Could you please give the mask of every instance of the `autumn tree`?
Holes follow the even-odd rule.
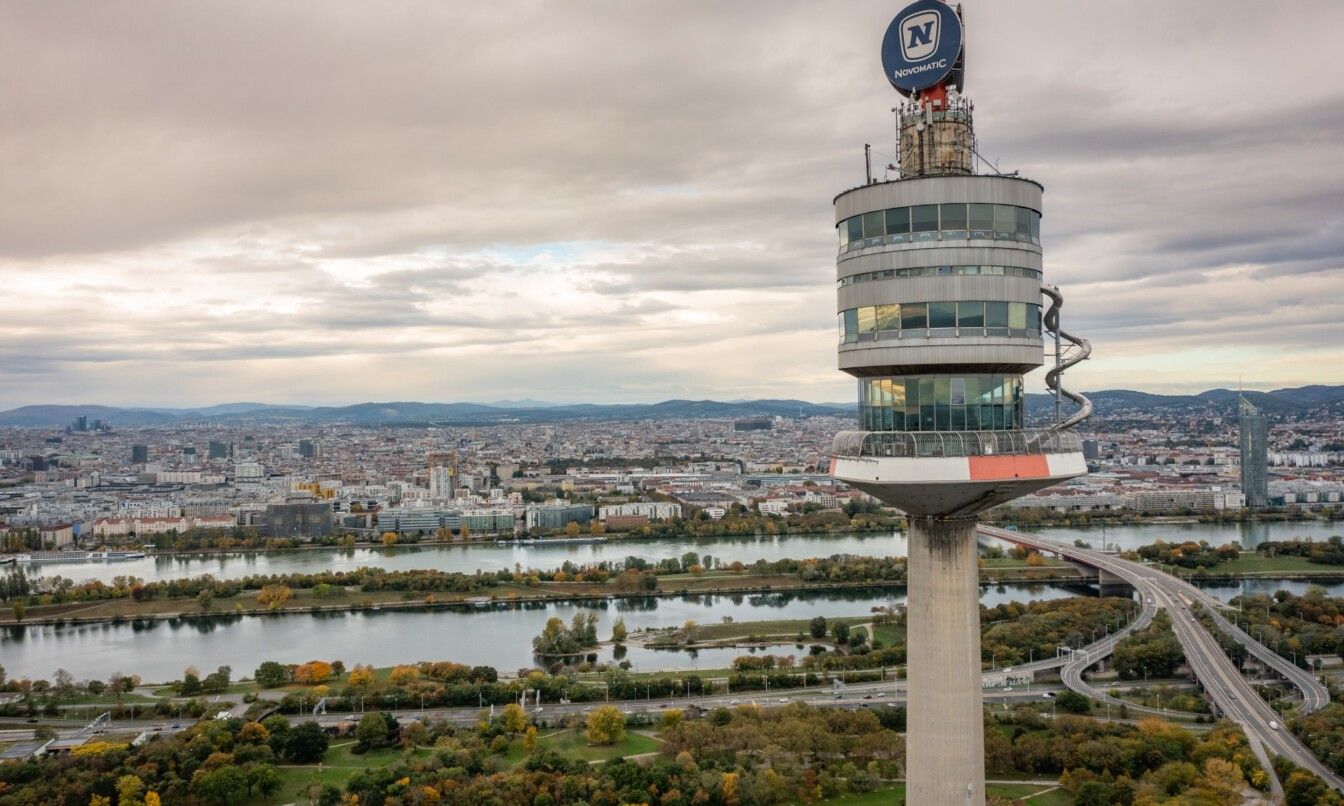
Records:
[[[142,780],[134,774],[128,774],[118,777],[115,784],[117,794],[117,806],[144,806],[144,801],[142,797],[145,788]]]
[[[511,703],[504,707],[501,716],[501,724],[505,731],[511,734],[523,733],[530,722],[524,709],[518,703]]]
[[[627,638],[628,633],[624,618],[619,618],[613,623],[612,630],[612,641],[618,643],[624,642]]]
[[[348,685],[358,691],[365,691],[373,685],[374,681],[374,675],[372,666],[356,664],[351,671],[348,678]]]
[[[524,734],[523,745],[525,752],[531,754],[536,750],[538,742],[538,732],[536,726],[529,726]]]
[[[289,586],[277,583],[264,586],[257,595],[258,603],[271,609],[278,609],[293,597],[293,592]]]
[[[297,667],[294,672],[294,681],[308,685],[316,685],[330,678],[332,674],[332,664],[319,660],[312,660]]]
[[[625,735],[625,716],[618,708],[608,705],[604,705],[591,712],[587,719],[586,728],[586,735],[590,745],[605,746],[613,745],[623,740]]]
[[[398,665],[393,668],[389,676],[391,683],[398,686],[403,686],[418,679],[420,674],[416,667],[408,665]]]

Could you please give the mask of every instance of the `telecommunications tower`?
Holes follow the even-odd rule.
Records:
[[[984,804],[982,684],[975,519],[977,512],[1087,472],[1079,438],[1067,429],[1091,415],[1091,403],[1060,385],[1061,371],[1087,357],[1090,344],[1059,329],[1059,290],[1043,284],[1040,233],[1043,186],[1014,174],[978,173],[971,103],[961,93],[964,81],[964,36],[960,9],[937,0],[916,0],[894,18],[881,45],[885,75],[905,99],[897,109],[899,179],[867,182],[834,198],[838,235],[839,368],[857,378],[860,428],[835,436],[831,475],[904,511],[908,517],[908,674],[907,803],[924,805]],[[1078,404],[1077,412],[1045,429],[1024,429],[1023,374],[1042,366],[1047,336],[1054,359],[1045,379],[1058,404],[1061,395]]]

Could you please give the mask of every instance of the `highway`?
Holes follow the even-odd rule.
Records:
[[[1058,555],[1113,574],[1133,586],[1145,603],[1145,609],[1159,607],[1167,610],[1191,670],[1219,711],[1242,727],[1251,746],[1271,776],[1276,793],[1282,790],[1265,753],[1266,749],[1316,774],[1338,791],[1344,791],[1344,780],[1321,763],[1313,753],[1279,722],[1284,718],[1275,712],[1247,682],[1210,633],[1197,620],[1191,607],[1198,606],[1210,614],[1218,628],[1246,647],[1247,651],[1277,670],[1303,693],[1302,711],[1316,710],[1329,702],[1328,692],[1315,676],[1287,662],[1229,622],[1219,613],[1222,603],[1184,581],[1155,568],[1085,548],[1068,545],[1027,533],[982,526],[980,534]],[[1081,670],[1105,656],[1093,652],[1065,668],[1069,685],[1081,683]]]

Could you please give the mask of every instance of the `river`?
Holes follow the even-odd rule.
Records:
[[[807,591],[744,595],[708,595],[536,603],[443,609],[220,617],[204,620],[0,628],[0,657],[9,677],[51,677],[57,668],[65,668],[77,679],[106,678],[116,671],[140,675],[149,682],[176,679],[188,663],[206,672],[230,664],[236,676],[249,675],[264,659],[292,663],[321,659],[382,666],[426,660],[447,660],[474,665],[491,665],[506,673],[532,665],[531,640],[552,615],[568,621],[576,612],[596,613],[599,637],[609,638],[614,620],[623,617],[631,634],[643,628],[680,627],[689,619],[706,625],[730,617],[736,622],[865,615],[875,607],[904,603],[904,590],[873,588],[843,591]],[[650,650],[630,646],[626,657],[636,670],[723,668],[747,650],[732,648],[703,649],[696,652]],[[1064,587],[1038,583],[983,587],[981,601],[988,606],[1010,601],[1048,600],[1076,595]],[[612,660],[610,646],[599,651],[601,660]],[[790,654],[792,646],[774,652]]]
[[[584,564],[606,561],[618,562],[633,554],[652,562],[690,552],[712,556],[724,563],[851,554],[865,556],[906,555],[905,534],[875,532],[776,536],[715,537],[692,539],[613,539],[599,543],[559,544],[505,544],[439,545],[362,548],[303,549],[274,552],[231,552],[211,554],[158,555],[126,561],[26,565],[25,572],[33,576],[61,576],[78,581],[128,576],[154,581],[211,574],[221,579],[257,574],[311,573],[326,570],[350,570],[368,565],[394,570],[431,568],[467,573],[516,567],[554,570],[567,561]],[[1214,546],[1237,540],[1247,549],[1267,540],[1309,537],[1321,540],[1344,532],[1344,524],[1312,521],[1228,524],[1152,524],[1086,528],[1061,527],[1037,529],[1040,535],[1070,543],[1079,538],[1100,549],[1103,542],[1127,549],[1161,540],[1173,542],[1208,540]]]

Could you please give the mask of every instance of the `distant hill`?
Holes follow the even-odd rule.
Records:
[[[347,423],[365,425],[453,424],[474,425],[514,422],[552,422],[578,420],[711,419],[774,416],[796,417],[843,413],[848,411],[798,400],[766,400],[726,402],[707,400],[671,400],[653,404],[564,404],[538,405],[536,401],[518,401],[523,405],[505,406],[465,403],[371,402],[339,407],[307,407],[258,404],[227,404],[197,409],[160,409],[49,405],[27,406],[0,413],[0,427],[63,428],[82,415],[102,420],[114,426],[140,426],[200,422],[214,422],[233,425],[244,423]]]
[[[584,420],[733,419],[756,417],[806,417],[822,415],[853,415],[857,406],[851,403],[816,404],[798,400],[765,400],[725,401],[677,399],[653,404],[546,404],[533,400],[511,401],[512,405],[465,403],[371,402],[335,407],[286,406],[256,403],[231,403],[199,408],[170,409],[120,408],[95,405],[34,405],[0,412],[0,427],[63,428],[82,415],[118,426],[134,427],[191,423],[254,424],[348,423],[358,425],[484,425],[502,423],[534,423]],[[1131,390],[1107,390],[1087,393],[1101,416],[1141,416],[1158,412],[1177,414],[1203,411],[1222,414],[1234,414],[1237,394],[1235,390],[1215,389],[1192,395],[1163,395]],[[1283,417],[1313,413],[1344,417],[1344,386],[1315,385],[1267,392],[1245,391],[1246,398],[1269,413]],[[1053,397],[1047,394],[1027,395],[1028,419],[1038,423],[1053,413]],[[1072,405],[1065,400],[1064,411],[1072,411]]]
[[[1130,390],[1107,390],[1084,393],[1093,401],[1098,415],[1109,416],[1163,412],[1178,414],[1205,411],[1227,415],[1235,413],[1236,403],[1239,394],[1268,414],[1286,415],[1299,414],[1320,410],[1327,414],[1344,415],[1344,386],[1311,385],[1302,387],[1278,389],[1269,392],[1214,389],[1192,395],[1163,395]],[[1028,419],[1045,417],[1053,412],[1053,396],[1049,394],[1028,394],[1027,399]],[[1065,412],[1071,411],[1073,406],[1065,399],[1062,408]]]

